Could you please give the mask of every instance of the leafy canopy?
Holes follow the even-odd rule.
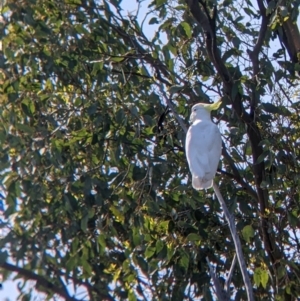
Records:
[[[299,103],[296,98],[299,66],[297,48],[298,29],[296,23],[299,1],[275,2],[228,0],[222,2],[182,0],[175,1],[157,0],[147,3],[136,3],[136,7],[147,7],[148,18],[140,22],[136,12],[126,13],[126,1],[64,0],[28,0],[20,1],[6,0],[2,6],[1,37],[3,49],[0,55],[1,106],[0,149],[1,188],[5,198],[5,209],[2,227],[0,266],[5,280],[11,271],[24,281],[36,280],[36,290],[44,292],[47,300],[56,295],[68,300],[213,300],[213,296],[206,257],[214,264],[221,278],[230,267],[235,251],[231,236],[212,191],[197,192],[192,189],[184,151],[184,131],[166,104],[171,101],[178,115],[188,125],[189,109],[193,104],[222,98],[223,106],[217,117],[223,136],[224,147],[216,181],[236,220],[257,300],[292,300],[300,294],[299,239]],[[233,300],[245,300],[245,292],[240,272],[237,266],[232,277]],[[24,286],[19,286],[22,300],[32,300],[33,294]],[[150,25],[156,28],[152,38],[144,33]]]

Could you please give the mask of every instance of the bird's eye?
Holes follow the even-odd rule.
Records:
[[[195,112],[196,110],[196,108],[192,110]]]

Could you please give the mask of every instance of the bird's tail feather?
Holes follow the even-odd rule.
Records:
[[[199,190],[203,189],[207,189],[213,186],[213,180],[205,181],[204,182],[201,178],[195,177],[193,175],[192,181],[192,185],[194,189]]]

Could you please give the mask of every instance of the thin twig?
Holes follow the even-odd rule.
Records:
[[[186,134],[188,129],[183,120],[178,114],[175,109],[174,106],[171,101],[171,98],[167,96],[166,91],[165,93],[164,89],[162,85],[159,85],[160,91],[165,99],[166,102],[172,113],[178,122],[185,133]]]
[[[247,293],[248,301],[254,301],[254,298],[252,285],[248,274],[247,269],[242,250],[242,248],[240,240],[236,230],[235,223],[233,217],[230,213],[222,196],[219,189],[218,185],[214,182],[213,183],[213,188],[225,215],[225,218],[228,223],[230,230],[234,243],[238,261],[240,266],[240,268]]]
[[[258,200],[258,198],[257,194],[253,189],[248,183],[244,181],[239,172],[232,158],[228,153],[226,149],[226,146],[224,142],[222,142],[222,154],[224,158],[227,162],[232,170],[234,178],[238,184],[240,184],[245,190],[246,188],[247,193],[252,196],[255,200]]]
[[[230,284],[232,279],[233,273],[237,259],[237,255],[235,254],[232,262],[231,267],[229,271],[229,273],[225,282],[224,288],[227,293],[228,296],[230,296]]]

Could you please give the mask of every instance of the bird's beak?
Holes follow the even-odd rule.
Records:
[[[221,98],[220,100],[214,103],[207,106],[207,109],[210,111],[217,110],[220,106],[222,102]]]
[[[190,116],[189,123],[193,123],[194,119],[194,114],[193,112]]]

